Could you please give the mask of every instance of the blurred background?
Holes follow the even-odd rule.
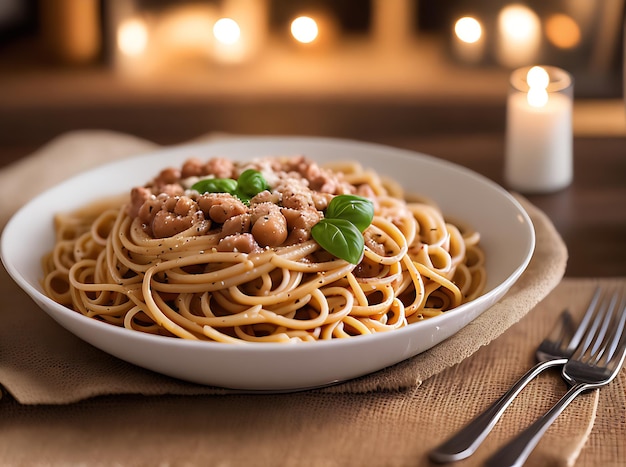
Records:
[[[498,0],[207,0],[0,0],[0,164],[6,165],[62,133],[76,129],[97,128],[126,132],[163,144],[179,143],[209,132],[247,134],[336,136],[406,146],[428,152],[430,139],[447,135],[465,136],[504,132],[508,82],[512,69],[529,64],[549,64],[567,69],[575,78],[575,135],[626,134],[622,96],[624,0],[541,0],[518,2]]]

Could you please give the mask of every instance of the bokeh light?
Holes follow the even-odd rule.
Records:
[[[213,28],[213,32],[214,36],[218,42],[227,45],[231,45],[237,43],[241,35],[241,31],[239,26],[237,22],[230,18],[220,18],[215,24]]]
[[[509,37],[518,40],[522,40],[531,39],[536,34],[539,27],[539,20],[537,16],[532,10],[525,6],[521,5],[511,5],[506,7],[500,12],[499,21],[502,31]]]
[[[138,19],[130,19],[119,25],[117,36],[117,41],[120,51],[124,54],[130,56],[137,56],[142,54],[146,50],[148,42],[148,31],[144,22]]]
[[[293,20],[291,24],[291,33],[294,38],[298,41],[302,43],[310,43],[314,41],[318,36],[319,32],[317,23],[314,19],[306,16],[302,16]]]
[[[565,49],[571,49],[579,45],[581,41],[581,31],[579,26],[574,19],[567,15],[563,14],[554,14],[547,18],[545,25],[545,31],[548,41],[558,48]]]
[[[457,37],[460,40],[467,43],[475,43],[481,38],[482,34],[482,27],[479,21],[474,18],[470,17],[463,17],[458,20],[455,24],[454,30]]]

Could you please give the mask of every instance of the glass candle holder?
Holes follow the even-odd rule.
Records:
[[[573,137],[572,122],[573,100],[573,80],[570,74],[557,67],[541,66],[518,68],[511,75],[507,106],[506,145],[505,164],[505,180],[510,188],[523,193],[546,193],[556,191],[569,185],[573,177]]]

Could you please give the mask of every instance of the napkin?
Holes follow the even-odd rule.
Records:
[[[21,404],[65,404],[100,395],[121,394],[163,395],[231,394],[235,391],[188,383],[140,368],[111,356],[85,343],[57,325],[19,290],[2,268],[0,279],[1,295],[0,314],[3,324],[0,328],[0,384]],[[524,316],[559,283],[565,270],[567,252],[562,240],[547,216],[523,198],[518,196],[534,223],[537,239],[535,253],[526,271],[503,299],[455,335],[427,352],[376,373],[321,390],[327,393],[362,393],[384,390],[404,390],[418,387],[424,380],[462,361],[497,337]],[[37,193],[31,189],[43,190],[70,176],[102,163],[146,152],[157,148],[155,144],[128,135],[105,131],[80,131],[60,136],[33,154],[0,171],[0,197],[8,202],[0,209],[0,221],[4,222],[24,203]],[[29,180],[38,180],[36,185]]]

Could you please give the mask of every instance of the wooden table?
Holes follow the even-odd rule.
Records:
[[[147,455],[162,454],[154,448],[161,445],[170,457],[174,456],[185,464],[185,456],[197,460],[199,455],[210,456],[213,440],[224,430],[216,430],[211,418],[220,413],[227,418],[234,413],[251,427],[266,415],[275,417],[275,406],[286,407],[285,417],[291,420],[295,414],[308,422],[310,418],[297,401],[298,395],[198,397],[173,396],[145,397],[136,395],[97,397],[66,405],[20,405],[7,394],[1,399],[6,421],[1,426],[10,441],[0,448],[0,458],[41,460],[51,456],[65,464],[84,462],[84,458],[114,461],[141,458],[144,466]],[[626,200],[626,162],[623,149],[626,141],[623,137],[601,138],[576,138],[575,143],[575,178],[571,186],[555,194],[528,197],[553,220],[568,246],[571,260],[567,272],[567,276],[592,277],[585,282],[596,282],[598,277],[626,276],[626,210],[623,205]],[[459,163],[502,184],[504,139],[501,133],[478,133],[453,136],[375,137],[372,141],[414,150]],[[465,372],[485,367],[486,361],[508,365],[511,359],[501,358],[504,350],[491,344],[464,363],[465,373],[454,368],[428,380],[420,392],[385,391],[355,398],[366,422],[386,420],[386,427],[395,428],[398,424],[398,412],[409,418],[411,429],[416,426],[415,418],[421,407],[418,396],[440,381],[441,387],[436,387],[433,394],[446,394],[446,388],[454,387],[453,396],[466,386]],[[622,398],[612,406],[616,394],[605,391],[600,396],[608,395],[598,404],[599,416],[577,463],[581,466],[617,465],[614,460],[623,458],[624,445],[616,442],[603,443],[609,433],[618,433],[617,440],[623,440],[623,419],[616,410],[623,410]],[[348,399],[345,395],[321,395],[304,393],[304,398],[320,398],[330,410],[329,418],[336,415],[335,408]],[[523,332],[528,347],[517,354],[529,357],[513,369],[513,376],[519,375],[530,365],[534,346]],[[388,465],[411,465],[425,459],[422,451],[414,451],[423,457],[407,452]],[[173,427],[172,420],[180,422],[183,429],[174,428],[175,442],[160,427]],[[75,452],[76,440],[96,438],[95,442],[83,443],[85,451]],[[495,391],[499,395],[513,380],[504,376]],[[26,145],[12,154],[25,155],[37,148]],[[185,447],[185,452],[172,454],[179,440]],[[516,428],[500,425],[500,437]],[[612,386],[621,398],[622,379]],[[563,309],[561,301],[545,309],[551,311]],[[25,448],[36,440],[55,440],[36,444],[36,449]],[[234,431],[238,440],[243,428],[237,421]],[[479,457],[466,461],[464,465],[478,465]],[[562,388],[558,385],[551,393],[555,400]],[[386,407],[400,407],[402,411],[389,413]],[[186,430],[200,437],[198,441],[186,435]],[[544,318],[548,315],[538,308],[536,316]],[[228,452],[225,456],[231,460],[239,454]],[[441,384],[446,375],[456,378]],[[163,425],[165,412],[172,414]],[[144,449],[138,451],[135,438]],[[475,362],[481,354],[487,359]],[[375,412],[371,411],[372,404],[378,404]],[[504,439],[491,437],[500,444]],[[560,383],[558,373],[553,377]]]

